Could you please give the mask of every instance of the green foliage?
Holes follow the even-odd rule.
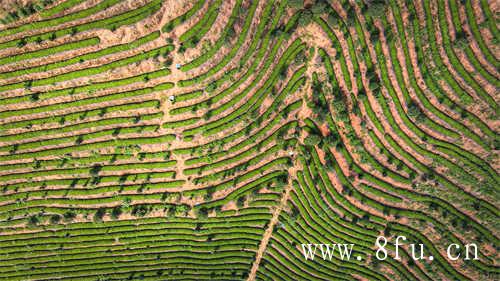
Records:
[[[313,17],[313,13],[309,10],[302,10],[301,14],[298,21],[298,25],[301,26],[305,26],[312,22]]]
[[[303,8],[304,4],[304,0],[291,0],[287,1],[288,6],[294,9],[299,9]]]
[[[322,139],[321,136],[320,136],[316,134],[310,134],[305,138],[304,142],[306,145],[313,146],[319,145]]]

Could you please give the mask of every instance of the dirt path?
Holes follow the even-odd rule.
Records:
[[[291,179],[293,177],[289,177],[289,182],[286,188],[285,188],[283,197],[281,199],[280,203],[274,211],[271,219],[266,230],[265,231],[260,243],[259,247],[257,251],[255,260],[253,264],[247,281],[251,281],[255,280],[257,271],[259,267],[261,261],[273,232],[274,227],[279,221],[279,216],[281,212],[285,206],[289,198],[290,191],[293,187]]]

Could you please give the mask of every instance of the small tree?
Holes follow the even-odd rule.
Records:
[[[366,15],[367,15],[374,18],[380,18],[384,17],[386,10],[386,5],[387,5],[385,0],[374,0],[376,1],[371,1],[367,6],[366,11]]]
[[[122,213],[122,211],[121,206],[117,206],[112,209],[111,214],[112,219],[116,220],[117,219],[119,218]]]
[[[102,222],[102,220],[104,216],[106,213],[106,209],[104,208],[99,208],[94,215],[94,221],[97,222]]]
[[[301,14],[301,15],[298,21],[299,26],[305,26],[309,24],[312,20],[313,16],[312,12],[309,10],[304,10]]]
[[[17,45],[19,48],[24,47],[27,43],[26,39],[25,38],[21,38],[18,42]]]
[[[288,6],[294,9],[302,9],[304,5],[304,1],[302,0],[292,0],[288,1]]]
[[[314,134],[310,134],[305,140],[304,142],[306,145],[313,146],[318,145],[321,141],[321,137],[318,135]]]
[[[327,4],[323,2],[316,2],[311,8],[312,13],[317,16],[318,16],[326,12],[327,10]]]
[[[76,213],[75,213],[72,211],[67,211],[63,216],[66,221],[71,221],[76,217]]]
[[[421,110],[417,103],[416,102],[412,100],[408,105],[408,116],[412,118],[415,118],[417,122],[421,122],[424,120],[425,116],[425,115]]]
[[[37,214],[30,216],[28,222],[29,225],[34,226],[38,225],[40,221],[40,220]]]
[[[61,215],[55,214],[51,216],[50,221],[53,224],[58,224],[61,220],[62,217],[60,216]]]

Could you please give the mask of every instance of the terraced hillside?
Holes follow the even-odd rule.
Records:
[[[1,1],[0,63],[0,280],[465,280],[499,280],[500,184],[499,138],[500,64],[499,2],[487,0],[147,0],[53,0],[47,1]],[[356,244],[350,261],[335,254],[330,260],[304,258],[301,243],[337,243]],[[382,235],[388,238],[389,259],[377,260],[375,240]],[[413,259],[409,243],[423,243],[427,259]],[[478,259],[464,260],[466,243],[477,243]],[[402,235],[408,237],[395,259],[395,237]],[[451,253],[462,258],[451,261],[446,250],[449,244],[457,244]]]

